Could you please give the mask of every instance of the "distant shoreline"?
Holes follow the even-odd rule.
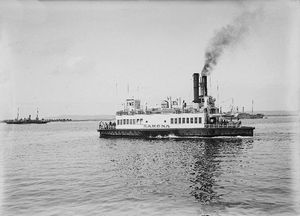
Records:
[[[72,120],[72,122],[76,122],[89,121],[111,121],[115,119],[80,119],[78,120]]]
[[[265,114],[265,116],[298,116],[298,114]]]
[[[61,123],[70,122],[78,122],[95,121],[110,121],[114,120],[114,117],[110,118],[103,118],[87,119],[78,119],[80,118],[74,119],[70,119],[70,117],[68,121],[49,121],[52,122],[63,122]],[[299,114],[297,113],[272,113],[266,114],[262,112],[259,113],[261,113],[268,117],[278,117],[282,116],[280,117],[289,116],[299,116]],[[6,120],[1,120],[0,123],[5,123]]]

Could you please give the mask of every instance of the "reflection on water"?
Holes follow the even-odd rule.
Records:
[[[192,185],[192,195],[198,200],[202,203],[213,202],[218,199],[217,193],[212,189],[215,184],[215,179],[216,172],[220,163],[215,158],[218,153],[219,149],[219,144],[216,140],[212,140],[212,141],[204,143],[202,152],[198,152],[198,154],[194,156],[196,160],[193,166],[193,172],[190,174],[195,177],[191,179]]]
[[[165,196],[176,198],[181,197],[192,198],[202,204],[211,204],[221,202],[223,186],[220,180],[225,172],[229,173],[242,164],[242,157],[252,148],[253,138],[244,139],[236,138],[219,138],[217,139],[185,139],[163,140],[154,140],[150,141],[140,140],[122,140],[127,147],[126,151],[121,154],[116,154],[112,160],[119,176],[124,182],[124,186],[131,189],[127,195],[131,198],[144,198],[150,195],[162,197]],[[226,160],[229,161],[236,166],[228,167]],[[110,147],[114,144],[110,143]],[[231,181],[231,179],[226,180]]]
[[[199,202],[204,203],[218,202],[221,195],[217,193],[216,189],[218,186],[215,180],[222,174],[220,173],[221,169],[220,168],[222,160],[220,160],[220,151],[222,156],[223,153],[229,154],[233,157],[240,153],[242,148],[243,148],[243,144],[248,145],[254,141],[251,139],[243,143],[243,139],[234,139],[207,139],[200,143],[201,147],[201,150],[195,153],[193,156],[195,158],[195,162],[192,166],[191,178],[192,186],[191,184],[192,191],[191,193]]]

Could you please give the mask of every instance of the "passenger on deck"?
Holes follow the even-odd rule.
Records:
[[[238,123],[238,127],[242,126],[241,125],[241,120],[239,120]]]

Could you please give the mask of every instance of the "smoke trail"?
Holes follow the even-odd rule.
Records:
[[[256,12],[250,12],[244,13],[235,19],[233,23],[229,24],[218,31],[211,40],[206,50],[205,55],[205,63],[204,67],[202,71],[202,75],[209,75],[214,68],[217,64],[220,57],[224,51],[228,47],[232,47],[242,39],[247,32],[249,32],[251,25],[258,14],[256,10]]]

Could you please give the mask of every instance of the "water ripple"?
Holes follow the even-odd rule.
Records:
[[[3,193],[4,197],[2,207],[3,215],[298,215],[299,204],[295,202],[300,191],[293,187],[293,183],[291,154],[294,150],[295,123],[291,117],[278,117],[250,123],[256,127],[254,138],[203,138],[181,139],[155,139],[151,140],[133,139],[99,139],[96,133],[97,122],[73,122],[49,124],[42,126],[19,127],[1,124],[2,142],[4,153],[3,161],[4,173]]]

